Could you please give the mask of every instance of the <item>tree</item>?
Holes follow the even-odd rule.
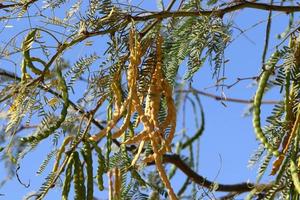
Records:
[[[2,126],[1,135],[1,158],[8,170],[8,179],[16,176],[19,182],[25,186],[19,175],[20,164],[24,158],[33,156],[41,146],[47,146],[47,153],[37,172],[46,174],[46,180],[36,192],[28,194],[27,198],[43,199],[51,189],[57,186],[62,188],[62,199],[90,199],[97,198],[98,191],[108,190],[108,199],[166,199],[195,199],[201,196],[190,192],[197,185],[208,188],[210,192],[229,192],[220,199],[231,199],[247,192],[247,199],[298,199],[300,193],[299,172],[299,132],[300,112],[299,108],[300,44],[296,14],[300,9],[296,1],[266,2],[240,0],[231,2],[182,0],[159,1],[160,10],[150,11],[140,8],[137,1],[124,3],[109,0],[71,1],[51,1],[24,0],[20,1],[1,1],[0,6],[0,21],[4,28],[1,33],[1,66],[0,71],[1,89],[0,94]],[[250,110],[253,116],[253,129],[260,144],[258,150],[250,160],[252,164],[261,160],[257,181],[253,183],[221,184],[207,179],[197,172],[195,150],[194,149],[205,128],[204,113],[205,109],[201,104],[200,95],[212,97],[222,102],[231,101],[251,104]],[[265,35],[265,40],[262,57],[261,73],[254,77],[240,78],[231,85],[227,85],[224,69],[228,61],[225,57],[226,50],[232,42],[236,25],[230,14],[243,11],[248,8],[268,13]],[[197,71],[203,66],[209,64],[213,67],[211,78],[216,80],[216,88],[230,88],[244,80],[257,80],[257,88],[253,100],[233,99],[208,93],[195,88],[193,79]],[[286,30],[280,37],[271,55],[267,58],[274,12],[283,13],[289,20]],[[200,124],[195,134],[179,133],[180,109],[188,104],[194,109],[196,121]],[[184,173],[186,181],[182,182],[179,189],[175,192],[172,181],[174,174],[179,170]],[[264,94],[274,88],[279,88],[280,101],[263,101]],[[262,103],[275,104],[274,109],[264,123],[261,117]],[[274,178],[270,183],[260,181],[267,170]],[[178,68],[183,65],[187,66],[184,75]],[[239,30],[243,35],[247,30]],[[268,166],[273,166],[270,173]]]

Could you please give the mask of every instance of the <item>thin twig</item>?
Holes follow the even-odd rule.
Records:
[[[190,93],[195,93],[208,97],[212,98],[218,101],[234,102],[236,103],[249,104],[253,103],[253,101],[252,99],[250,100],[234,98],[220,96],[209,93],[195,89],[190,89],[188,90],[178,90],[175,92],[181,93],[179,92]],[[261,102],[263,103],[261,104],[275,104],[279,103],[279,101],[273,100],[266,100]]]
[[[182,186],[179,190],[177,194],[178,198],[179,197],[185,192],[188,187],[190,183],[189,177],[187,177],[185,181],[182,185]]]
[[[159,19],[157,19],[142,30],[140,34],[141,36],[142,37],[143,37],[156,25],[160,22],[161,22],[161,19],[157,18]],[[166,10],[166,12],[169,12],[172,8],[174,4],[176,1],[177,0],[171,0],[171,1],[168,6]]]
[[[251,76],[253,77],[248,77],[240,78],[238,77],[233,83],[229,84],[223,84],[224,78],[219,78],[221,79],[217,80],[217,83],[212,86],[204,88],[207,89],[217,87],[217,88],[220,87],[227,87],[225,88],[229,89],[238,84],[239,82],[247,80],[256,80],[260,77],[256,76]],[[222,84],[219,83],[221,82]]]
[[[20,165],[18,164],[16,169],[15,172],[18,182],[26,188],[29,188],[30,186],[30,179],[28,183],[28,184],[23,183],[20,178],[18,172],[20,168]]]

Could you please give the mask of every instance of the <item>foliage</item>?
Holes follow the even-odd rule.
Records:
[[[210,192],[225,191],[238,195],[248,191],[248,199],[258,198],[269,199],[281,198],[286,199],[298,199],[300,194],[299,170],[300,98],[300,37],[297,30],[292,30],[294,12],[298,11],[292,0],[288,7],[282,4],[274,7],[270,4],[255,2],[239,1],[228,3],[221,1],[197,1],[193,0],[173,1],[165,8],[165,1],[160,1],[162,12],[151,12],[145,11],[136,6],[111,0],[71,1],[56,0],[52,1],[3,1],[0,5],[0,9],[4,14],[0,19],[5,28],[0,33],[2,37],[12,23],[29,22],[30,27],[14,27],[18,32],[13,38],[4,38],[0,47],[0,60],[11,66],[15,66],[17,70],[0,69],[0,116],[1,122],[0,149],[1,161],[5,162],[10,178],[16,175],[21,183],[16,169],[26,156],[31,157],[40,146],[46,145],[49,150],[37,170],[37,174],[45,174],[45,181],[34,194],[30,194],[27,198],[43,199],[54,186],[58,186],[61,179],[62,199],[93,200],[96,192],[107,190],[109,199],[160,199],[168,197],[169,199],[196,198],[196,184],[209,188]],[[258,85],[252,106],[253,114],[253,127],[260,144],[258,150],[250,160],[251,166],[262,159],[256,184],[241,184],[230,190],[226,186],[208,181],[197,173],[199,149],[197,143],[204,132],[205,124],[205,109],[202,105],[198,93],[191,87],[194,76],[204,64],[210,64],[212,68],[212,77],[219,83],[223,81],[226,61],[225,51],[231,42],[234,22],[223,16],[245,7],[264,10],[273,10],[288,12],[291,18],[285,37],[267,61],[263,61],[262,72],[258,78]],[[197,130],[194,135],[182,134],[176,129],[181,107],[185,108],[189,104],[193,110]],[[261,118],[263,97],[266,92],[275,87],[280,88],[281,101],[276,104],[264,127]],[[188,176],[177,193],[172,185],[172,180],[179,168]],[[260,183],[271,162],[274,157],[271,173],[275,181],[265,184]],[[181,65],[187,65],[184,76],[180,71]],[[171,157],[174,151],[182,157]],[[174,165],[170,168],[164,166],[168,162]],[[22,60],[21,65],[15,60]],[[53,161],[53,169],[49,168]]]

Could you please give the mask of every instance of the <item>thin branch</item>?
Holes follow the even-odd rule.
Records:
[[[204,96],[212,98],[218,101],[223,101],[239,103],[245,104],[249,104],[253,103],[253,100],[240,99],[236,98],[225,97],[216,95],[202,91],[195,89],[191,89],[187,90],[177,90],[176,92],[192,93],[196,93]],[[266,100],[261,102],[263,103],[261,104],[275,104],[279,103],[279,101],[273,100]]]
[[[221,82],[219,81],[216,82],[218,83],[214,86],[212,87],[221,87],[219,86],[226,87],[228,89],[230,89],[242,81],[249,80],[256,80],[259,78],[256,76],[251,76],[253,77],[238,78],[237,77],[236,81],[230,84],[220,84],[217,82]]]
[[[20,165],[18,164],[16,169],[15,172],[18,182],[26,188],[29,188],[30,186],[30,179],[28,183],[28,184],[23,183],[20,178],[18,172],[20,168]]]
[[[141,32],[141,37],[145,36],[154,26],[161,22],[161,19],[157,19],[152,23],[148,25],[150,26],[145,27]],[[176,1],[177,0],[171,0],[171,1],[168,6],[166,10],[168,13],[172,8],[173,6]]]
[[[181,145],[181,148],[184,149],[189,146],[193,144],[196,140],[200,138],[204,131],[205,127],[205,119],[204,110],[202,105],[200,101],[200,99],[198,95],[195,95],[195,97],[201,110],[200,109],[201,125],[193,136],[186,141]]]
[[[191,179],[190,180],[203,187],[210,189],[214,188],[215,185],[219,186],[213,191],[228,192],[235,192],[240,194],[241,193],[247,192],[252,190],[255,188],[263,188],[266,190],[272,187],[272,184],[257,184],[245,182],[241,183],[233,184],[223,184],[214,182],[207,179],[200,175],[194,171],[181,159],[179,155],[175,154],[171,154],[173,155],[164,155],[163,158],[163,162],[165,163],[169,163],[173,164],[179,169],[187,176]],[[152,165],[156,164],[153,161],[152,163],[148,163],[148,165]]]
[[[190,183],[189,177],[187,177],[181,188],[179,190],[177,194],[178,197],[179,195],[179,197],[185,192],[188,187]]]
[[[160,18],[160,19],[172,17],[178,17],[199,16],[209,16],[214,15],[222,18],[224,15],[232,12],[247,8],[265,11],[273,11],[289,13],[296,12],[300,12],[300,6],[286,6],[272,5],[264,3],[251,2],[247,1],[240,1],[240,2],[233,5],[228,6],[224,8],[218,9],[209,10],[193,11],[166,11],[156,12],[154,11],[149,14],[141,16],[130,16],[133,20],[138,21],[147,21],[147,20]]]
[[[22,7],[26,8],[31,4],[37,1],[38,0],[32,0],[30,1],[29,1],[25,3],[20,3],[8,4],[4,4],[0,3],[0,9],[4,9],[18,7]]]

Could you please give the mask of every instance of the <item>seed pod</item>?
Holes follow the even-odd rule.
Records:
[[[166,188],[168,192],[169,198],[172,200],[176,200],[178,199],[172,187],[165,171],[162,162],[162,155],[159,154],[158,148],[159,144],[158,145],[155,139],[155,135],[153,131],[150,135],[151,143],[153,149],[154,155],[153,153],[154,161],[155,161],[157,170],[160,177]]]
[[[96,179],[97,177],[98,188],[100,191],[104,190],[103,179],[103,175],[107,170],[105,163],[105,159],[103,155],[102,156],[102,152],[101,148],[98,147],[96,143],[92,143],[93,146],[98,155],[98,162],[97,175]]]
[[[150,130],[145,129],[147,130],[144,130],[137,135],[133,136],[134,137],[130,138],[124,142],[122,143],[127,145],[131,144],[138,143],[142,141],[148,140],[149,139],[148,135],[149,135],[148,131]]]
[[[73,138],[73,136],[67,136],[64,140],[61,146],[59,152],[58,150],[54,166],[52,172],[56,172],[58,168],[60,160],[62,155],[65,151],[65,148]]]
[[[37,31],[35,28],[33,31],[29,32],[29,33],[24,40],[21,47],[24,58],[22,62],[21,69],[22,74],[21,78],[23,82],[24,81],[26,80],[27,72],[26,68],[29,64],[29,63],[33,64],[31,62],[29,51],[34,40]]]
[[[72,179],[72,170],[73,164],[74,162],[72,157],[70,157],[68,161],[68,162],[65,175],[65,179],[63,184],[62,195],[62,200],[68,200],[68,196],[70,189],[70,187]]]
[[[114,168],[113,170],[114,180],[114,184],[113,193],[114,199],[118,200],[121,199],[121,192],[122,194],[121,190],[122,182],[121,170],[118,168]]]
[[[44,72],[37,68],[33,65],[33,61],[37,61],[43,64],[44,66],[46,63],[44,61],[38,58],[34,58],[30,56],[30,49],[33,43],[37,33],[37,29],[34,29],[28,34],[22,44],[22,51],[24,58],[22,62],[22,81],[23,79],[23,72],[26,72],[26,67],[28,67],[34,74],[39,75],[44,74],[42,73]],[[49,71],[47,71],[45,75],[49,75]]]
[[[168,114],[166,120],[167,122],[168,120],[171,126],[170,132],[166,140],[166,147],[167,151],[171,151],[170,147],[173,139],[174,137],[175,132],[176,128],[176,107],[174,101],[172,97],[172,89],[166,80],[164,80],[162,84],[164,89],[167,103],[168,110]]]
[[[82,154],[84,158],[86,165],[85,163],[86,168],[87,180],[87,194],[86,199],[89,200],[93,200],[93,165],[92,154],[92,150],[89,143],[88,142],[84,142],[84,146],[82,150]]]
[[[134,166],[138,160],[140,156],[140,155],[142,152],[145,142],[144,140],[140,142],[138,150],[136,154],[132,160],[131,162],[131,166]]]
[[[126,106],[127,106],[129,102],[130,101],[126,100],[121,107],[119,111],[114,112],[112,115],[112,119],[109,119],[109,120],[106,127],[103,129],[97,134],[90,137],[89,140],[93,141],[94,142],[98,141],[109,133],[111,130],[117,123],[122,114],[126,110]]]
[[[289,133],[289,137],[287,143],[286,142],[285,146],[283,150],[283,153],[287,153],[290,145],[292,141],[295,137],[296,133],[297,135],[297,130],[299,129],[300,119],[300,103],[298,106],[296,119],[295,119],[290,135]]]
[[[63,101],[63,107],[61,111],[59,119],[53,124],[49,125],[50,126],[46,128],[46,130],[41,131],[39,134],[27,137],[21,138],[21,141],[24,142],[37,142],[42,140],[46,138],[51,135],[54,131],[58,129],[64,121],[66,117],[67,113],[67,110],[69,106],[68,89],[65,80],[62,75],[61,71],[57,68],[56,67],[56,72],[58,80],[58,88],[61,90],[62,94],[61,94]]]
[[[99,190],[103,191],[102,190],[104,189],[103,180],[103,175],[106,170],[105,161],[104,156],[103,155],[98,153],[98,161],[97,176],[97,181]]]
[[[122,100],[122,92],[121,88],[120,83],[119,83],[121,79],[120,77],[120,73],[117,73],[117,75],[115,75],[114,79],[111,85],[111,90],[113,93],[114,101],[114,105],[116,110],[120,110],[123,98]]]
[[[123,124],[121,126],[118,131],[117,131],[110,137],[113,139],[119,138],[119,137],[123,135],[128,128],[130,123],[131,112],[132,108],[130,107],[132,107],[131,102],[128,107],[126,116],[125,116]]]
[[[295,188],[300,195],[300,184],[298,172],[297,165],[293,162],[295,161],[291,160],[290,165],[290,170],[292,177],[293,183],[295,187]]]
[[[274,68],[280,57],[280,54],[277,50],[271,57],[266,66],[269,67],[263,72],[258,85],[258,89],[257,89],[253,104],[253,125],[257,138],[259,139],[266,149],[270,151],[271,153],[277,157],[280,155],[279,151],[272,146],[264,135],[261,125],[260,112],[261,112],[260,108],[263,95],[269,78]]]
[[[75,195],[74,199],[77,200],[84,200],[85,198],[85,190],[84,183],[83,172],[79,156],[78,152],[74,151],[76,152],[73,152],[74,166],[74,183]]]

